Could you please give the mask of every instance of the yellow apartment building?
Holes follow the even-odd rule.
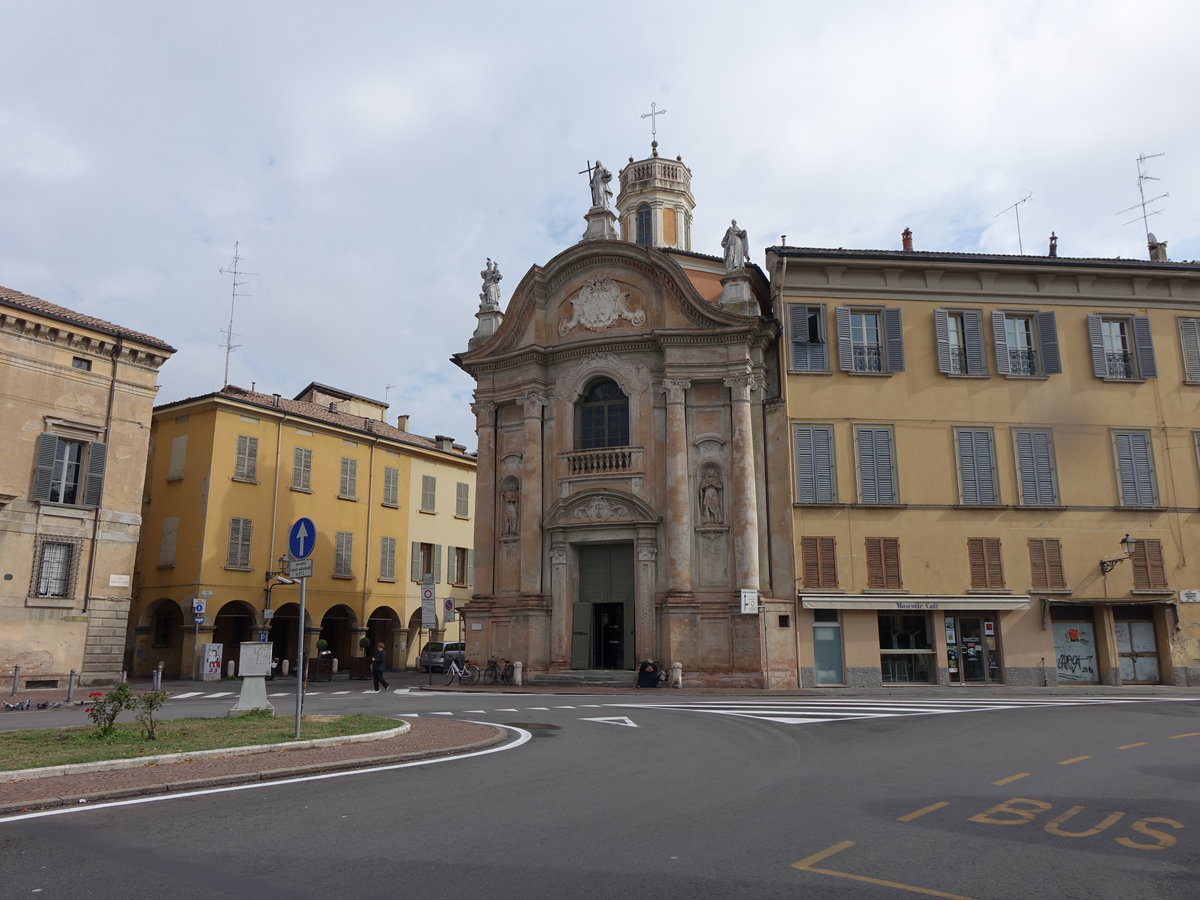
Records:
[[[908,231],[901,251],[869,251],[771,247],[766,262],[784,335],[780,347],[789,433],[768,435],[768,444],[788,446],[788,467],[771,473],[790,482],[800,683],[804,686],[931,684],[1200,684],[1200,555],[1195,559],[1200,529],[1200,265],[1161,260],[1077,259],[1042,257],[913,251]]]
[[[293,399],[230,386],[214,393],[160,406],[154,410],[146,482],[143,539],[139,547],[136,589],[127,644],[131,672],[146,675],[162,662],[164,672],[186,678],[202,676],[201,646],[221,644],[223,666],[237,657],[242,641],[272,642],[275,656],[294,665],[302,630],[306,659],[317,656],[319,639],[344,672],[363,654],[359,640],[386,644],[390,668],[413,664],[423,635],[441,636],[447,599],[462,604],[471,595],[474,459],[449,437],[427,438],[408,432],[406,415],[393,425],[385,421],[387,404],[313,382]],[[307,579],[305,620],[301,629],[298,588],[276,578],[289,570],[287,535],[291,524],[305,516],[316,526],[312,576]],[[436,616],[422,625],[421,584],[426,575],[434,580]]]
[[[120,677],[139,532],[148,436],[159,368],[175,351],[164,341],[0,286],[0,476],[0,665],[6,678],[16,669],[19,686],[64,686],[73,670],[84,685],[112,683]]]

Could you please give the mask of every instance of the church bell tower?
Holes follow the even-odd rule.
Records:
[[[652,155],[636,162],[631,156],[627,165],[619,172],[620,192],[616,201],[621,239],[649,247],[691,250],[692,213],[695,203],[691,191],[691,171],[678,155],[675,160],[662,159],[658,153],[658,141],[651,143]]]

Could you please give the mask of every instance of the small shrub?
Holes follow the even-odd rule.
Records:
[[[115,727],[115,720],[121,711],[132,708],[137,701],[127,683],[122,682],[106,694],[102,692],[93,692],[87,697],[92,704],[86,711],[89,718],[97,729],[97,737],[103,739],[110,737]]]
[[[132,706],[136,711],[135,718],[142,726],[145,739],[151,741],[156,740],[157,723],[154,718],[154,713],[163,706],[167,698],[167,692],[163,690],[143,692],[134,698]]]

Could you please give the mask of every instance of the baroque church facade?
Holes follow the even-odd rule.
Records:
[[[681,159],[662,159],[654,143],[651,156],[622,168],[614,212],[610,205],[609,173],[598,161],[590,173],[593,201],[581,241],[526,273],[501,312],[495,266],[488,262],[475,335],[455,362],[475,378],[478,455],[475,531],[475,592],[466,613],[469,658],[518,658],[532,677],[574,670],[633,669],[643,660],[681,663],[685,673],[702,672],[706,682],[736,686],[796,686],[796,642],[790,633],[794,594],[793,556],[785,537],[777,548],[768,536],[788,534],[789,489],[773,499],[766,474],[772,454],[787,454],[787,418],[780,396],[777,342],[780,336],[764,274],[745,259],[744,233],[731,226],[725,260],[691,251],[691,173]]]

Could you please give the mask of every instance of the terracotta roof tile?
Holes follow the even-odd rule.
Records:
[[[135,340],[169,353],[174,353],[176,348],[155,337],[120,326],[95,317],[89,316],[15,290],[0,286],[0,305],[29,312],[69,324],[76,325],[121,338]]]

